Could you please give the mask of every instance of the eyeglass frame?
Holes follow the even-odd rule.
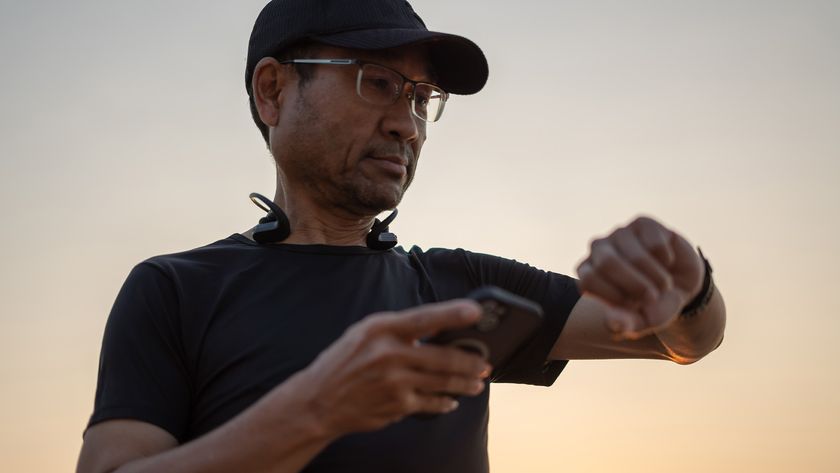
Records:
[[[302,64],[325,65],[355,65],[359,66],[359,70],[356,81],[356,91],[358,96],[369,103],[375,104],[361,95],[361,75],[364,65],[373,65],[393,72],[403,79],[399,87],[400,91],[396,94],[390,104],[395,104],[401,95],[406,83],[412,84],[408,97],[412,104],[411,109],[413,115],[427,123],[433,123],[439,121],[449,97],[449,93],[444,90],[439,86],[429,82],[419,81],[415,81],[407,77],[398,71],[383,65],[373,62],[356,59],[344,58],[346,59],[290,59],[279,61],[280,64]],[[435,120],[429,120],[419,115],[416,111],[416,100],[415,91],[418,84],[428,85],[442,91],[440,111]]]

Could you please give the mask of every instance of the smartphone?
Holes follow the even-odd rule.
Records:
[[[495,367],[505,362],[535,333],[542,323],[543,311],[539,304],[494,286],[483,286],[469,293],[467,297],[478,302],[482,308],[481,318],[474,324],[466,328],[442,332],[426,340],[425,343],[456,347],[479,355]]]

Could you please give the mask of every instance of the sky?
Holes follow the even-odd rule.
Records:
[[[840,1],[611,0],[589,1],[416,0],[411,3],[431,29],[465,35],[481,46],[491,66],[487,87],[478,95],[452,98],[441,121],[431,126],[415,180],[391,228],[405,246],[460,247],[515,259],[571,276],[593,240],[641,215],[650,215],[703,249],[727,306],[726,338],[720,348],[691,366],[651,360],[571,361],[551,388],[498,384],[491,387],[490,455],[493,472],[742,472],[840,472],[840,377],[833,361],[840,357],[840,303],[836,295],[840,286],[840,54]],[[272,196],[274,181],[272,162],[249,115],[243,80],[247,39],[263,1],[0,1],[0,357],[0,470],[20,472],[72,471],[93,401],[102,331],[113,300],[132,266],[148,257],[197,247],[250,228],[261,215],[246,196],[255,191]]]

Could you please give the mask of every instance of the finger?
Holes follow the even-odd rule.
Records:
[[[405,376],[405,383],[410,386],[422,394],[441,394],[474,396],[482,392],[485,388],[485,382],[479,378],[461,376],[432,374],[417,372],[407,372]]]
[[[639,269],[647,278],[651,280],[660,292],[670,289],[673,285],[673,281],[671,276],[664,266],[645,249],[634,232],[626,227],[616,231],[613,241],[615,246],[619,253],[635,267]]]
[[[438,373],[477,377],[489,375],[492,368],[484,359],[477,355],[457,348],[440,346],[429,344],[425,344],[417,346],[406,347],[402,353],[405,361],[408,365],[415,369],[430,373]]]
[[[612,239],[601,239],[594,242],[592,246],[592,253],[590,257],[591,264],[599,276],[609,281],[613,286],[617,288],[628,298],[635,301],[651,301],[657,298],[659,292],[654,283],[638,270],[633,267],[618,251],[612,243]]]
[[[630,337],[633,333],[638,331],[643,328],[646,324],[642,317],[637,313],[618,307],[607,306],[604,309],[605,316],[604,321],[606,330],[613,335],[614,340],[622,340]]]
[[[442,413],[447,413],[459,408],[459,402],[451,397],[444,395],[429,394],[415,393],[412,398],[412,404],[413,404],[411,412]]]
[[[475,301],[461,299],[440,303],[426,304],[380,317],[377,323],[379,328],[390,332],[398,336],[414,339],[424,338],[435,334],[443,330],[466,327],[477,322],[481,314],[481,308]]]
[[[674,280],[675,285],[685,292],[689,300],[700,291],[703,282],[704,266],[699,255],[693,248],[690,243],[678,234],[673,233],[672,247],[674,248],[675,258],[675,262],[672,271],[675,275]]]
[[[674,262],[675,256],[670,244],[671,236],[671,232],[659,223],[652,219],[645,217],[641,217],[632,223],[630,226],[648,252],[654,255],[666,268],[670,268]]]
[[[586,292],[591,294],[614,305],[624,305],[629,303],[625,294],[619,289],[598,274],[597,274],[589,261],[584,261],[578,268],[577,272],[580,279],[578,282],[579,289],[581,293]]]
[[[654,303],[644,307],[642,310],[650,324],[655,327],[660,327],[671,322],[673,318],[677,316],[682,307],[687,303],[684,292],[676,288],[663,293],[662,297]]]
[[[684,299],[678,289],[673,288],[664,292],[655,302],[645,305],[638,311],[634,313],[620,314],[621,309],[613,309],[606,319],[612,320],[620,317],[626,325],[622,326],[625,330],[619,334],[619,339],[637,340],[649,335],[673,322],[680,309],[684,304]],[[613,327],[613,334],[617,328]]]

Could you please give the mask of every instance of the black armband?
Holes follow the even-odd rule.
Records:
[[[710,264],[703,254],[701,249],[698,246],[697,250],[704,264],[704,280],[700,291],[697,296],[682,309],[680,316],[687,318],[691,317],[706,307],[714,294],[714,285],[711,274],[712,274],[712,269]]]

